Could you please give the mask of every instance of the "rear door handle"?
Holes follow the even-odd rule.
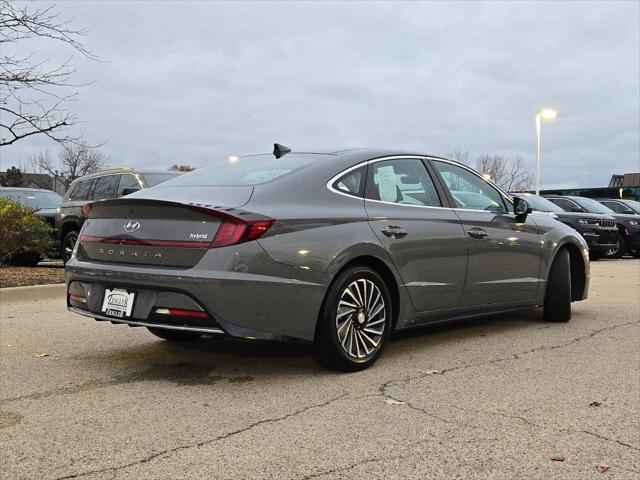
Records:
[[[386,236],[392,238],[401,238],[406,237],[408,233],[401,227],[397,225],[388,225],[388,226],[384,228],[384,229],[380,231]]]
[[[468,236],[474,239],[485,239],[490,236],[489,235],[486,231],[480,228],[473,228],[469,230],[468,229],[467,234]]]

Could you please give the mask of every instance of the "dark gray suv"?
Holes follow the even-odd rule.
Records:
[[[587,298],[589,283],[588,246],[575,230],[546,215],[533,215],[525,199],[509,196],[472,169],[453,161],[422,154],[394,150],[364,149],[292,152],[277,145],[273,153],[212,160],[209,166],[121,199],[94,202],[85,209],[88,216],[66,268],[67,306],[71,311],[99,320],[147,328],[156,336],[171,341],[192,341],[205,334],[249,339],[313,341],[317,361],[331,368],[350,371],[366,368],[378,358],[391,332],[432,323],[542,306],[544,320],[566,323],[571,318],[571,302]]]
[[[86,204],[93,201],[118,198],[142,189],[151,187],[177,176],[179,172],[163,171],[137,171],[129,167],[123,167],[103,171],[81,177],[73,181],[63,197],[56,216],[55,225],[60,243],[60,251],[65,264],[70,256],[84,221],[82,207]]]

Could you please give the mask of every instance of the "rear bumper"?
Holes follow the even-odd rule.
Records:
[[[190,269],[164,268],[126,264],[95,263],[74,258],[67,263],[66,274],[67,290],[72,282],[79,282],[86,293],[86,304],[71,303],[67,294],[67,304],[70,310],[88,317],[133,325],[158,327],[217,334],[221,332],[230,336],[243,338],[277,340],[298,339],[311,341],[314,337],[316,323],[328,282],[327,277],[320,273],[288,266],[273,262],[255,241],[241,245],[210,250],[196,266]],[[137,293],[130,319],[106,317],[101,311],[105,288],[121,288]],[[153,313],[156,307],[180,308],[202,310],[209,314],[209,320],[200,319],[195,323],[185,319],[162,322]]]
[[[222,329],[214,326],[208,327],[201,327],[190,325],[181,325],[162,323],[158,322],[140,321],[132,319],[120,319],[97,314],[87,310],[71,306],[69,306],[68,310],[75,313],[95,319],[97,321],[109,321],[115,324],[125,324],[136,327],[147,327],[168,329],[172,330],[194,332],[201,333],[205,335],[224,335],[225,333]]]

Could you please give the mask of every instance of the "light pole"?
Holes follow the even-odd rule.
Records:
[[[544,108],[537,111],[535,118],[536,130],[536,155],[537,163],[536,186],[536,195],[539,195],[540,191],[540,156],[541,134],[541,122],[543,119],[549,121],[554,120],[557,115],[556,111],[548,108]]]

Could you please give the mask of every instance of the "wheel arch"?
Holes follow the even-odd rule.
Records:
[[[571,300],[576,301],[584,299],[586,295],[586,290],[588,287],[588,266],[584,256],[579,246],[572,242],[567,241],[559,245],[554,254],[551,262],[549,266],[549,271],[559,252],[563,250],[568,250],[570,261],[571,283]],[[547,277],[548,279],[549,272],[547,272]]]

